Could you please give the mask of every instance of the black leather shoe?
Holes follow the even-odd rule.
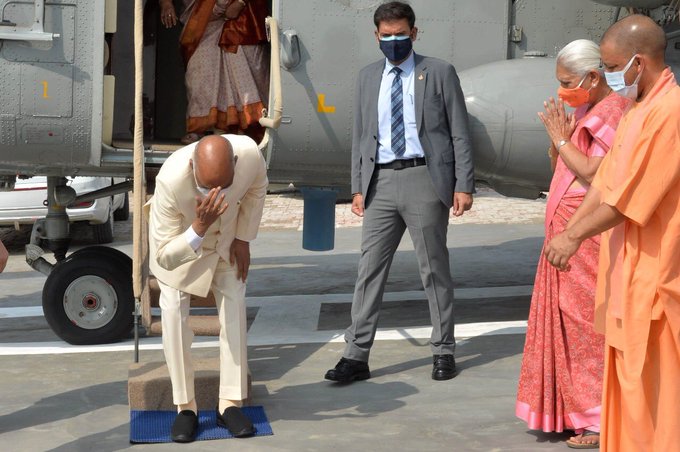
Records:
[[[433,355],[433,364],[432,379],[440,381],[452,379],[456,376],[456,369],[455,360],[453,355]]]
[[[242,438],[252,436],[255,434],[256,430],[250,419],[236,406],[232,406],[225,409],[223,413],[220,413],[218,407],[216,410],[217,425],[224,428],[227,428],[235,438]]]
[[[173,442],[186,443],[194,441],[198,430],[198,417],[192,410],[182,410],[177,415],[171,429],[171,438]]]
[[[333,381],[346,383],[349,382],[361,380],[365,380],[370,378],[370,373],[368,364],[365,362],[346,358],[342,357],[335,368],[327,371],[325,375],[325,379]]]

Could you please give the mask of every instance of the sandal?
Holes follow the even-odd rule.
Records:
[[[204,135],[205,134],[194,133],[196,132],[190,132],[192,133],[188,133],[181,138],[180,142],[185,145],[188,145],[195,142],[200,140]]]
[[[566,441],[567,447],[575,449],[599,449],[599,441],[592,443],[582,442],[583,438],[594,436],[598,436],[599,438],[600,433],[592,431],[586,430],[581,434],[576,436],[577,440],[570,439]]]

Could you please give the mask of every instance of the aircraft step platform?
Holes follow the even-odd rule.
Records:
[[[215,311],[215,300],[211,292],[207,297],[202,297],[192,296],[191,301],[192,313],[188,320],[195,336],[219,336],[219,322],[217,316],[213,314]],[[159,336],[162,332],[161,319],[160,315],[155,315],[158,311],[154,309],[152,315],[146,316],[151,320],[145,326],[148,335]],[[150,276],[149,281],[149,300],[151,309],[159,307],[160,288],[156,279]],[[194,309],[196,308],[213,308],[208,310]]]
[[[130,410],[175,410],[172,398],[172,389],[168,370],[164,361],[150,361],[137,363],[130,365],[128,373],[128,398]],[[196,400],[199,410],[212,410],[217,406],[217,397],[219,390],[219,357],[212,358],[194,359]],[[248,394],[251,394],[252,379],[249,374],[248,381]],[[243,403],[249,405],[249,395]]]

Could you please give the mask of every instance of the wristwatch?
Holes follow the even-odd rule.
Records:
[[[557,150],[559,151],[562,146],[566,145],[569,141],[564,139],[559,141],[556,147]]]

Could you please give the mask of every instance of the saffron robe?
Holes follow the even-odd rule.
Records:
[[[634,104],[621,121],[611,151],[603,161],[592,185],[600,192],[602,202],[614,207],[627,218],[622,223],[602,234],[596,303],[596,328],[604,331],[606,342],[601,441],[601,451],[634,452],[679,450],[680,444],[680,384],[680,247],[680,90],[671,71],[667,68],[643,100]]]

